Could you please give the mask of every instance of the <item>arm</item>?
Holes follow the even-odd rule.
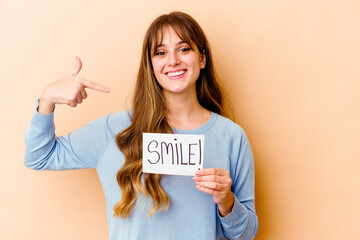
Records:
[[[253,156],[250,145],[246,136],[242,129],[231,142],[230,171],[223,169],[204,169],[197,172],[194,179],[199,190],[213,195],[214,201],[218,207],[218,216],[225,236],[230,239],[253,239],[257,233],[258,225],[257,217],[255,211],[254,176],[254,165]]]
[[[232,180],[233,178],[231,189],[234,196],[234,203],[232,208],[232,212],[224,217],[220,216],[220,220],[223,227],[225,236],[227,236],[231,239],[251,239],[255,238],[258,228],[258,220],[255,211],[254,166],[254,161],[252,151],[249,142],[245,133],[241,129],[241,138],[233,140],[233,150],[238,149],[237,151],[233,151],[231,172]]]
[[[54,117],[54,113],[48,114],[42,114],[37,111],[35,111],[29,127],[28,128],[25,135],[25,142],[26,146],[25,151],[25,158],[24,162],[27,167],[37,170],[64,170],[90,168],[96,168],[97,163],[111,138],[112,134],[110,132],[108,123],[110,115],[99,118],[79,129],[72,132],[65,136],[56,137],[55,134]]]
[[[25,159],[25,166],[38,170],[45,169],[60,170],[95,167],[94,161],[97,157],[101,143],[105,141],[106,131],[106,119],[102,118],[64,137],[55,137],[54,115],[53,111],[56,104],[67,104],[72,107],[76,107],[88,96],[84,88],[88,88],[108,93],[110,89],[77,76],[82,66],[81,60],[76,57],[76,65],[69,73],[65,74],[62,78],[46,87],[42,94],[35,113],[26,134],[25,140],[26,144]]]

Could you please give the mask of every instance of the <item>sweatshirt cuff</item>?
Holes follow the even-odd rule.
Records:
[[[246,207],[242,204],[239,201],[235,195],[234,196],[234,204],[230,213],[223,217],[221,217],[218,208],[217,210],[217,214],[219,218],[224,229],[227,229],[239,224],[239,219],[241,219],[244,217],[244,213],[246,216],[248,213]]]
[[[38,112],[39,99],[37,99],[36,106],[33,116],[31,120],[31,125],[33,129],[39,131],[37,132],[49,131],[49,129],[52,131],[54,131],[54,110],[52,113],[48,114],[42,114]]]

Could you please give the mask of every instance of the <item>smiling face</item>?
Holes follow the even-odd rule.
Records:
[[[200,53],[197,47],[194,43],[190,45],[181,39],[172,27],[165,26],[162,32],[162,36],[157,38],[162,40],[157,46],[151,59],[154,73],[155,76],[162,89],[165,96],[169,96],[169,94],[196,94],[196,80],[198,79],[201,69],[205,68],[206,60],[205,55]]]

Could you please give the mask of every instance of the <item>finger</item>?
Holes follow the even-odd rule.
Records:
[[[200,176],[213,175],[217,175],[224,176],[229,174],[229,171],[225,170],[226,169],[214,168],[207,168],[209,169],[205,169],[199,170],[196,172],[195,173],[196,176]]]
[[[198,190],[211,195],[216,196],[220,194],[222,192],[211,188],[208,188],[204,186],[198,185],[196,185],[196,187]]]
[[[74,76],[74,77],[77,76],[77,75],[80,71],[82,67],[82,63],[80,58],[76,56],[76,63],[74,67],[69,73],[69,75]]]
[[[77,102],[75,101],[73,101],[67,104],[68,105],[71,107],[76,107],[77,106]]]
[[[202,176],[197,176],[193,177],[193,180],[196,181],[201,182],[199,181],[212,182],[225,183],[227,182],[227,178],[226,176],[218,175],[204,175]]]
[[[85,89],[81,89],[80,92],[82,98],[85,99],[87,98],[87,94]]]
[[[208,189],[216,191],[223,191],[228,189],[229,187],[226,185],[221,183],[213,182],[200,182],[195,185],[198,187],[199,187]]]
[[[79,93],[76,97],[77,104],[78,104],[82,103],[82,99],[83,101],[81,94]]]
[[[84,86],[84,87],[89,88],[94,90],[103,92],[108,93],[111,91],[110,88],[106,87],[91,81],[81,78],[81,81]]]

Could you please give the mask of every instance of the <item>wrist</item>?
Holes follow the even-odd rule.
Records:
[[[55,103],[54,103],[44,96],[41,96],[40,101],[39,99],[38,109],[37,109],[39,113],[44,114],[48,114],[52,113],[55,107]]]
[[[228,199],[228,200],[221,204],[218,204],[218,208],[220,216],[223,217],[224,217],[229,214],[232,210],[234,203],[234,196],[232,192],[229,193],[231,193],[227,199]]]

